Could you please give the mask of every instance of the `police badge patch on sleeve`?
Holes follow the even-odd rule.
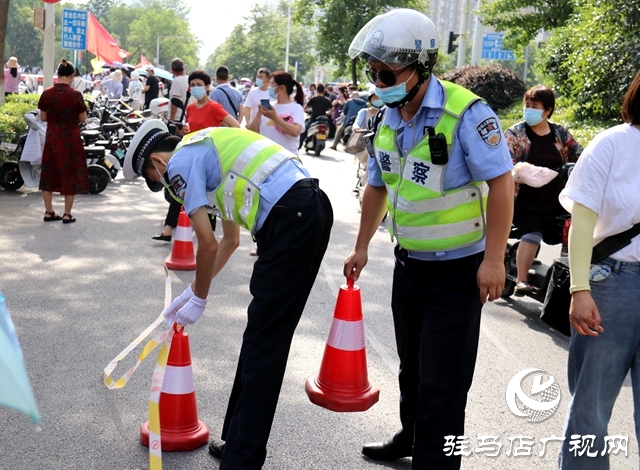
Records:
[[[187,184],[181,175],[178,174],[170,179],[170,184],[174,192],[179,198],[184,199]]]
[[[487,146],[492,147],[496,147],[500,144],[502,137],[502,132],[498,123],[497,119],[494,117],[488,117],[479,123],[476,127],[477,132]]]

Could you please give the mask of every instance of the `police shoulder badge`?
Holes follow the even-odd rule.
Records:
[[[185,194],[187,185],[183,177],[179,173],[171,178],[169,184],[170,184],[175,195],[182,199],[184,199]]]
[[[502,137],[502,132],[498,123],[497,118],[492,116],[484,119],[476,126],[476,130],[486,145],[490,147],[496,147],[500,144]]]

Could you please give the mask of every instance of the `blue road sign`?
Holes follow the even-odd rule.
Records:
[[[481,58],[491,60],[503,60],[514,61],[515,57],[513,51],[503,49],[503,43],[504,33],[484,33],[483,38],[482,53]]]
[[[79,50],[83,51],[86,50],[87,40],[88,16],[88,11],[66,9],[62,9],[62,38],[61,45],[63,49]]]

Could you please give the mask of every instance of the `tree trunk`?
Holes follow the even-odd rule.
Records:
[[[5,41],[8,18],[10,0],[0,0],[0,58],[4,62],[5,45]],[[4,73],[0,78],[0,106],[4,105],[5,101],[4,82]],[[3,68],[4,70],[4,63]]]
[[[357,86],[358,85],[357,72],[357,68],[356,66],[358,58],[357,57],[351,60],[351,61],[352,83]],[[4,1],[2,0],[0,0],[0,1]]]

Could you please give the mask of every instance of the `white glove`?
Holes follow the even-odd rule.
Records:
[[[188,300],[188,301],[177,313],[175,320],[178,325],[190,325],[196,322],[204,312],[207,303],[207,299],[202,299],[194,295]]]
[[[181,295],[175,298],[167,309],[163,312],[164,318],[165,323],[170,327],[172,326],[176,318],[176,315],[179,309],[181,309],[189,300],[189,299],[195,295],[193,292],[191,285],[189,285],[183,292]]]

